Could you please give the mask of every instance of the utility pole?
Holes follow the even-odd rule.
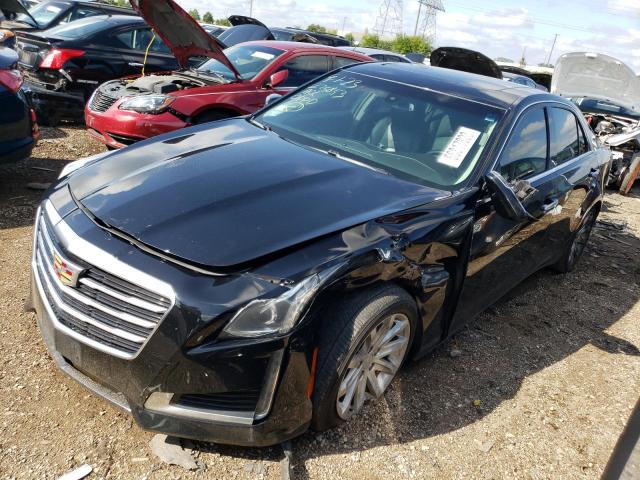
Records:
[[[253,17],[253,7],[254,1],[252,0],[250,0],[250,4],[249,15],[251,17]]]
[[[421,2],[419,2],[419,9],[417,15],[416,22],[414,30],[414,36],[417,36],[418,26],[421,14],[422,7],[423,3]]]
[[[343,36],[345,32],[346,20],[347,22],[347,17],[345,16],[343,19],[341,33]]]
[[[547,59],[546,64],[549,65],[550,65],[550,60],[556,43],[557,37],[558,39],[558,34],[555,34],[555,36],[550,50]]]

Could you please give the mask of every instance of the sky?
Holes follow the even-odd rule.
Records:
[[[458,46],[477,50],[492,58],[503,57],[519,61],[524,52],[526,63],[533,66],[546,61],[557,33],[557,41],[551,57],[552,64],[561,54],[573,51],[589,51],[608,54],[621,60],[640,74],[640,0],[531,0],[527,2],[508,0],[443,0],[445,11],[437,15],[436,46]],[[196,8],[202,13],[209,10],[216,18],[237,14],[248,15],[253,2],[253,16],[269,26],[306,26],[311,23],[318,23],[341,33],[354,32],[357,37],[366,30],[373,30],[382,0],[353,0],[348,2],[336,0],[176,0],[186,9]],[[403,0],[403,33],[413,34],[418,10],[418,0]]]

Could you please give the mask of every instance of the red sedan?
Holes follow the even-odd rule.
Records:
[[[262,107],[270,94],[283,94],[331,70],[353,63],[373,60],[363,54],[311,43],[267,41],[244,42],[224,49],[179,7],[171,0],[158,1],[140,0],[133,5],[173,52],[182,69],[174,72],[129,78],[107,82],[97,89],[85,107],[85,118],[89,133],[111,148],[119,148],[153,136],[196,124],[254,112]],[[270,38],[271,33],[262,25],[245,25],[241,28],[249,37]],[[211,57],[196,68],[189,68],[189,60],[194,57],[205,56]]]

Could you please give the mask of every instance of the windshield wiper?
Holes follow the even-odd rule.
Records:
[[[255,126],[264,130],[270,132],[272,131],[271,127],[265,125],[259,122],[253,117],[250,117],[246,120],[248,120],[248,122]]]
[[[230,83],[232,82],[226,78],[222,75],[216,72],[205,71],[207,72],[200,71],[194,68],[190,68],[189,71],[192,74],[197,77],[202,77],[202,76],[211,78],[215,78],[225,84]]]
[[[385,175],[390,175],[390,173],[382,169],[374,167],[363,162],[350,157],[346,156],[335,150],[331,149],[326,150],[320,149],[315,149],[333,157],[361,166]]]

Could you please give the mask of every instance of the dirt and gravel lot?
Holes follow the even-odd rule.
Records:
[[[342,428],[321,434],[308,433],[292,442],[294,478],[328,479],[449,478],[599,478],[640,392],[640,190],[638,186],[630,197],[608,194],[605,209],[578,271],[563,277],[543,270],[478,318],[451,343],[405,369],[379,404],[368,407],[362,418]],[[103,150],[101,146],[88,138],[81,128],[46,129],[31,159],[0,171],[0,478],[54,478],[85,463],[94,467],[90,478],[188,479],[193,478],[280,478],[281,448],[252,449],[196,444],[192,454],[203,467],[193,472],[165,464],[152,454],[149,442],[154,435],[139,429],[131,420],[63,375],[48,357],[32,313],[22,312],[29,289],[29,268],[33,217],[42,191],[28,189],[27,184],[53,181],[65,162]]]

